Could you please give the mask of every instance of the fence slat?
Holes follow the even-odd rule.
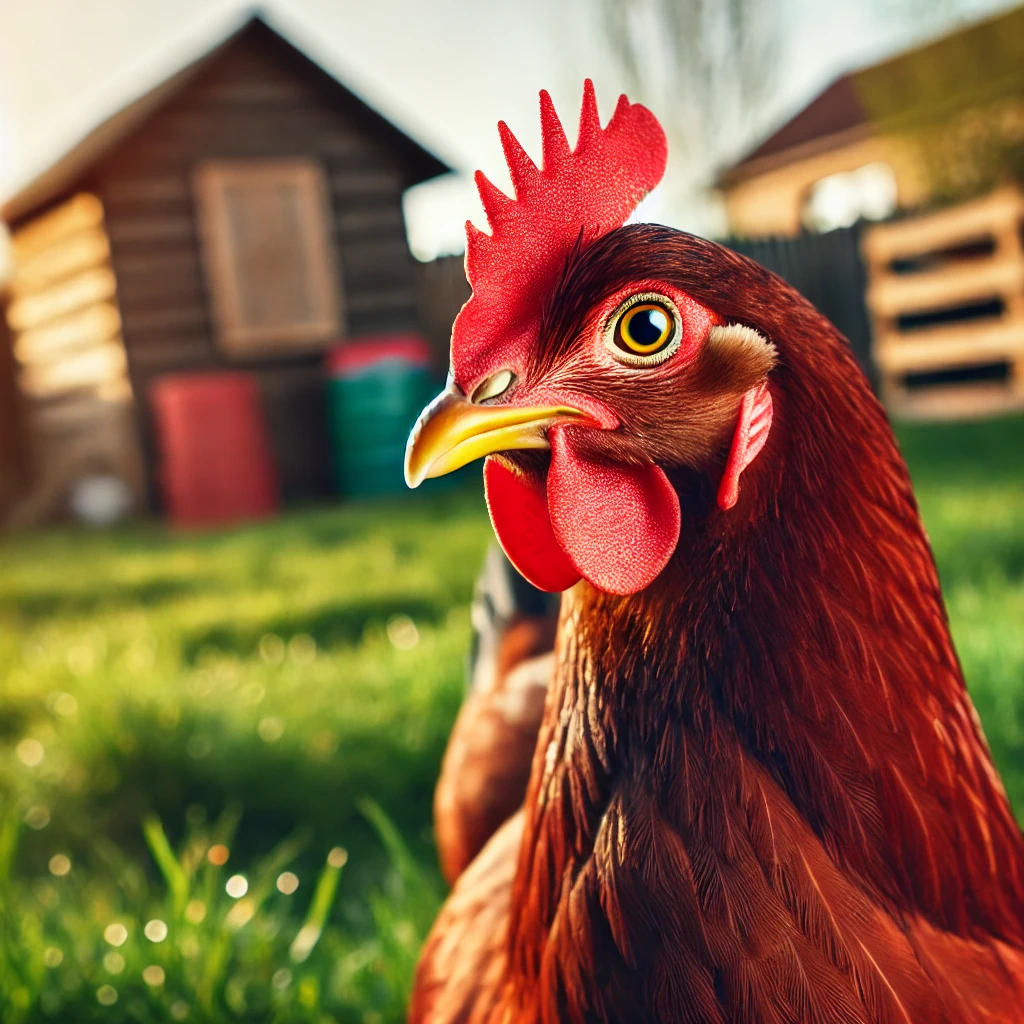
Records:
[[[806,298],[831,322],[850,343],[853,354],[877,393],[879,376],[872,352],[871,330],[864,299],[866,276],[861,254],[860,227],[856,225],[822,234],[802,234],[793,238],[728,239],[722,244],[752,259],[783,278]]]
[[[888,405],[899,414],[916,417],[982,415],[1024,407],[1024,245],[1021,238],[1024,216],[1024,192],[1008,186],[979,199],[872,227],[866,232],[863,244],[870,280],[867,299],[876,330],[876,356],[883,369],[883,389]]]

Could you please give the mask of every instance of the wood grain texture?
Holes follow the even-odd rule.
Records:
[[[237,367],[255,370],[273,407],[267,410],[287,500],[326,496],[332,489],[322,379],[317,383],[318,354],[289,350],[284,338],[270,338],[260,358],[218,350],[207,271],[201,249],[192,177],[200,162],[221,159],[304,159],[320,168],[326,183],[326,235],[337,259],[330,278],[351,335],[413,329],[416,325],[414,266],[405,237],[400,194],[412,171],[401,146],[319,70],[258,24],[223,47],[193,79],[97,165],[90,179],[105,208],[133,389],[143,405],[140,413],[150,473],[157,458],[146,405],[149,384],[157,373]],[[340,330],[320,332],[318,346],[342,335]],[[149,492],[155,504],[156,490],[150,475]]]
[[[1010,185],[981,198],[892,223],[875,225],[865,230],[863,248],[868,264],[869,283],[866,298],[874,323],[876,360],[881,370],[887,403],[895,415],[952,417],[1024,408],[1024,193]],[[990,382],[980,390],[974,382],[948,382],[910,387],[907,375],[1005,363],[1006,382]],[[940,320],[934,327],[912,325],[921,314]]]

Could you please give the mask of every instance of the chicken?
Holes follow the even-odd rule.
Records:
[[[622,98],[604,129],[587,83],[576,150],[570,150],[548,96],[541,94],[543,166],[539,171],[503,124],[499,125],[516,195],[512,200],[477,176],[491,235],[469,228],[466,265],[473,293],[453,326],[450,386],[425,410],[410,439],[405,469],[410,485],[483,456],[487,505],[497,537],[519,572],[545,591],[564,590],[550,684],[524,803],[461,874],[424,947],[409,1016],[416,1022],[635,1021],[860,1024],[1006,1024],[1024,1019],[1024,841],[992,762],[951,641],[934,562],[890,427],[842,337],[787,284],[742,256],[676,230],[625,221],[665,171],[666,139],[651,112]]]
[[[452,884],[497,829],[521,806],[525,795],[532,756],[540,726],[548,684],[553,670],[553,647],[558,599],[533,587],[516,572],[498,547],[491,547],[477,585],[472,611],[475,644],[471,655],[470,690],[453,729],[442,766],[434,803],[435,832],[443,875]]]

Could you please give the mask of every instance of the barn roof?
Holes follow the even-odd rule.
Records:
[[[962,109],[1010,94],[1024,94],[1024,7],[1019,7],[878,63],[840,77],[748,155],[722,175],[722,184],[753,176],[770,166],[781,166],[814,151],[824,151],[852,137],[929,123]]]
[[[60,197],[117,145],[126,139],[149,118],[173,98],[237,38],[248,32],[261,32],[269,34],[316,66],[331,87],[344,91],[350,103],[355,102],[381,135],[387,137],[404,155],[409,171],[408,184],[412,185],[448,172],[451,168],[396,126],[275,29],[258,13],[253,13],[238,27],[176,73],[95,126],[55,162],[0,206],[0,219],[13,224]]]

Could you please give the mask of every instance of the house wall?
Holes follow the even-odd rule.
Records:
[[[305,352],[251,360],[231,359],[217,348],[201,255],[191,177],[198,162],[212,158],[312,157],[323,166],[329,186],[333,238],[348,336],[416,327],[415,265],[407,246],[401,203],[409,172],[395,143],[377,132],[360,105],[326,75],[266,29],[258,25],[235,38],[166,105],[95,169],[90,182],[103,204],[116,277],[123,332],[153,495],[155,447],[148,407],[148,392],[155,378],[170,372],[238,368],[252,372],[259,380],[285,499],[306,499],[328,493],[332,489],[321,354]]]
[[[731,234],[738,237],[789,236],[799,234],[802,228],[802,212],[812,186],[821,179],[833,174],[851,171],[870,163],[883,162],[892,169],[897,184],[897,206],[902,209],[915,207],[927,198],[927,184],[923,166],[911,141],[897,137],[851,134],[844,136],[834,136],[743,167],[743,177],[722,189]]]

